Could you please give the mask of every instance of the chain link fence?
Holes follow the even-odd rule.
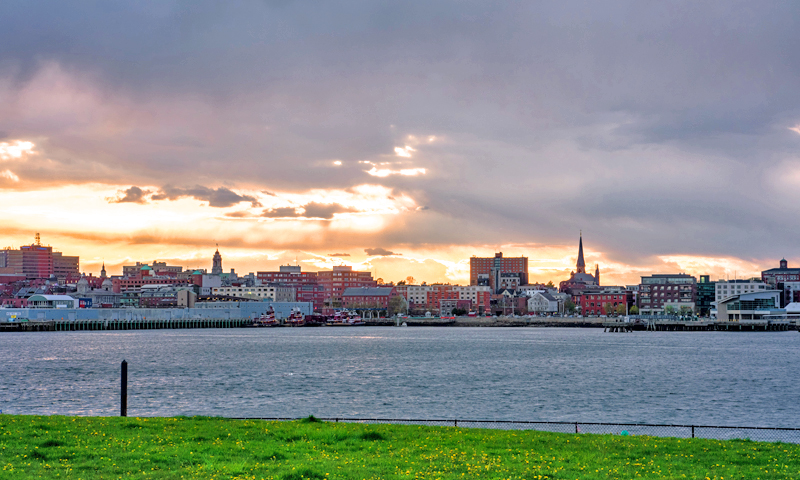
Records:
[[[689,438],[699,438],[723,440],[746,440],[768,442],[778,442],[800,444],[800,428],[752,427],[693,425],[637,424],[609,423],[553,422],[519,421],[439,419],[401,419],[379,418],[317,418],[322,421],[349,423],[415,425],[508,430],[532,430],[559,433],[584,434],[602,434]],[[291,418],[248,417],[236,419],[282,421],[299,419]]]

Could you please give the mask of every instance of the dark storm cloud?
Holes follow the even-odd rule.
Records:
[[[339,213],[356,212],[357,210],[334,203],[328,204],[311,202],[298,208],[302,208],[303,212],[298,212],[296,207],[283,207],[267,209],[262,213],[262,217],[275,218],[290,218],[294,217],[317,218],[329,220],[333,218],[334,214]]]
[[[186,197],[191,197],[203,201],[207,201],[211,207],[229,207],[242,202],[250,202],[252,207],[262,206],[255,197],[247,195],[241,195],[234,192],[229,189],[221,187],[215,189],[197,185],[199,186],[188,188],[182,188],[170,186],[166,186],[162,188],[156,193],[152,195],[151,199],[155,201],[162,200],[175,200]]]
[[[384,256],[401,255],[400,253],[396,253],[381,247],[374,248],[368,248],[364,249],[365,253],[370,256]]]
[[[146,196],[153,192],[148,190],[144,190],[136,186],[131,186],[131,187],[123,191],[118,192],[117,197],[108,199],[109,203],[146,203],[147,199]]]
[[[24,179],[79,178],[75,164],[93,166],[81,174],[87,180],[121,178],[124,184],[227,184],[248,184],[267,191],[345,188],[366,183],[381,183],[427,207],[387,228],[380,245],[571,241],[578,230],[591,231],[599,249],[619,257],[693,251],[709,255],[759,255],[793,249],[800,227],[785,221],[798,213],[772,179],[800,149],[800,136],[786,129],[800,123],[798,2],[501,2],[258,2],[222,4],[215,2],[109,2],[84,4],[7,1],[0,6],[0,129],[11,138],[47,138],[46,154],[57,168],[31,165]],[[226,189],[164,187],[153,199],[197,198],[219,207],[257,200]],[[359,161],[398,161],[393,149],[407,144],[415,149],[402,168],[427,168],[426,175],[371,177]],[[262,216],[280,218],[306,217],[327,219],[348,210],[334,203],[267,209]],[[411,144],[407,136],[437,135],[435,143]],[[60,91],[65,94],[50,101],[36,100]],[[63,98],[78,104],[62,112]]]

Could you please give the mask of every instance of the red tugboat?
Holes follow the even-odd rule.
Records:
[[[299,308],[293,308],[289,316],[285,321],[285,326],[289,326],[296,327],[305,326],[305,315],[301,312]]]
[[[362,326],[366,324],[357,313],[345,310],[335,312],[334,316],[325,324],[328,326]]]
[[[257,327],[276,327],[281,325],[275,316],[275,313],[271,306],[270,306],[269,310],[265,313],[260,316],[259,318],[255,319],[252,326]]]

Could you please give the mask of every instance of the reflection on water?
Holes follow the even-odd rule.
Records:
[[[117,415],[119,408],[119,371],[121,359],[129,361],[129,415],[316,416],[340,417],[451,418],[604,422],[683,423],[800,427],[794,403],[800,395],[794,371],[800,357],[797,332],[732,333],[714,332],[640,332],[625,334],[603,333],[601,329],[405,328],[371,327],[233,330],[228,329],[104,332],[5,333],[0,338],[0,408],[4,413],[43,414]]]

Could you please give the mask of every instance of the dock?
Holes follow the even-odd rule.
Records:
[[[0,322],[0,332],[28,332],[51,331],[108,331],[131,330],[181,329],[206,328],[239,328],[251,325],[253,321],[248,318],[201,318],[195,319],[185,318],[157,319],[134,318],[130,319],[90,320],[37,320],[6,322]]]
[[[673,319],[656,319],[652,320],[638,319],[634,321],[613,320],[603,322],[604,332],[621,333],[636,331],[709,331],[752,332],[798,330],[795,321],[785,320],[755,320],[721,321],[710,319],[685,320]]]

